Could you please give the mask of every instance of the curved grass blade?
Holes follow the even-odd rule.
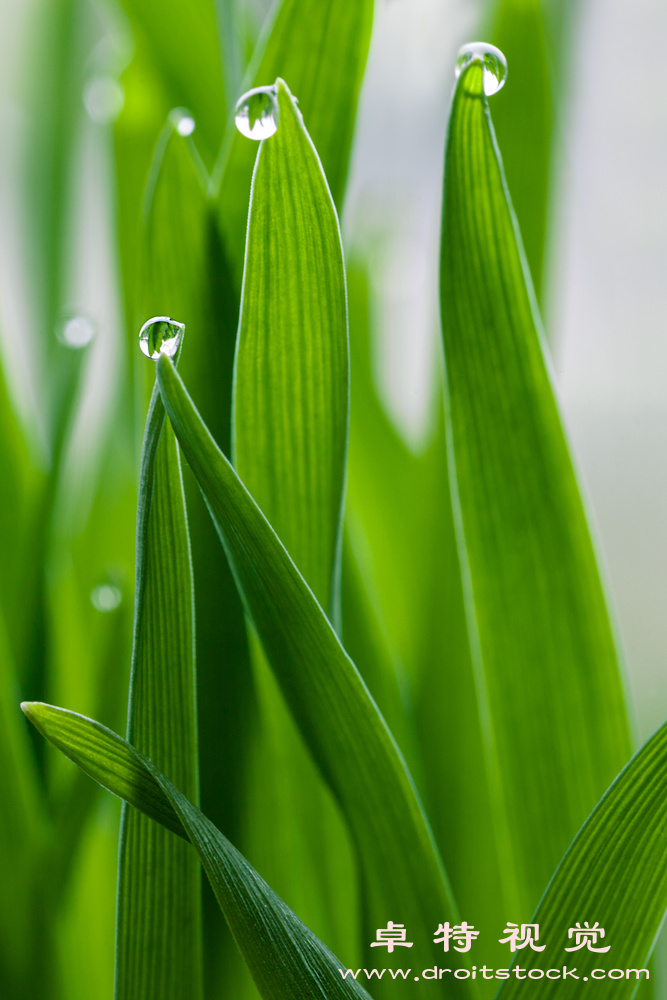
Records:
[[[345,967],[271,889],[225,837],[155,766],[131,745],[98,723],[72,712],[39,703],[24,703],[22,707],[28,718],[49,741],[100,784],[179,836],[191,842],[197,852],[238,945],[252,973],[261,996],[267,1000],[353,1000],[368,1000],[368,995],[353,978],[342,978]]]
[[[137,535],[137,585],[127,736],[152,756],[196,800],[198,793],[194,674],[194,614],[190,553],[178,448],[156,388],[149,411],[142,458]],[[196,860],[185,847],[138,812],[124,807],[121,823],[118,894],[115,997],[119,1000],[181,1000],[185,995],[195,999],[202,996],[200,878]]]
[[[645,743],[612,784],[577,835],[550,882],[532,920],[538,923],[550,953],[557,949],[569,968],[575,967],[580,980],[530,979],[525,982],[512,977],[500,990],[497,1000],[521,1000],[525,998],[571,1000],[582,995],[583,980],[593,981],[592,970],[621,970],[624,974],[611,979],[606,977],[600,991],[606,1000],[631,1000],[639,986],[639,970],[645,970],[667,909],[667,724]],[[604,939],[598,939],[597,947],[610,946],[607,954],[594,953],[587,948],[568,954],[561,949],[574,946],[567,931],[588,917],[591,927],[596,920],[605,931]],[[522,952],[519,964],[527,970],[546,967],[545,954]],[[558,958],[547,964],[559,965]]]
[[[337,3],[323,3],[318,0],[282,0],[275,17],[258,46],[247,76],[247,88],[269,84],[278,77],[285,78],[296,97],[310,135],[317,149],[336,205],[340,210],[346,183],[358,98],[370,42],[374,0],[341,0]],[[220,222],[228,254],[240,286],[247,214],[246,207],[256,150],[254,143],[241,136],[231,124],[216,172],[215,185],[219,193]]]
[[[164,355],[156,362],[160,391],[187,460],[204,493],[247,610],[292,713],[313,756],[339,802],[352,831],[361,858],[372,906],[370,919],[374,927],[386,926],[388,918],[404,923],[414,937],[413,964],[429,965],[430,943],[438,923],[456,916],[455,906],[427,822],[407,768],[392,737],[358,673],[342,647],[330,623],[273,530],[203,424],[170,360]],[[415,993],[433,993],[433,986],[415,986]],[[456,980],[455,990],[466,995],[465,980]]]
[[[630,756],[630,741],[615,645],[585,516],[550,381],[535,303],[503,174],[478,62],[457,79],[446,149],[441,270],[442,319],[447,378],[447,414],[453,496],[468,620],[491,780],[508,919],[526,920],[563,851],[600,794]]]

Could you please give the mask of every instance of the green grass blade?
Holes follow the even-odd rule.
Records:
[[[494,124],[503,159],[503,165],[534,286],[539,296],[542,290],[545,243],[547,224],[553,132],[552,66],[548,46],[548,31],[543,0],[500,0],[490,38],[507,57],[509,72],[507,84],[494,101]]]
[[[261,145],[253,177],[234,389],[234,460],[237,469],[331,620],[338,621],[340,529],[348,423],[348,350],[344,263],[337,216],[318,157],[286,85],[277,80],[280,122],[276,135]],[[359,950],[357,880],[348,831],[326,785],[313,764],[257,643],[252,645],[261,722],[254,754],[249,798],[248,849],[269,882],[292,902],[305,921],[338,952],[352,957]]]
[[[205,428],[170,360],[164,355],[157,362],[160,390],[187,460],[207,500],[247,610],[294,717],[309,748],[337,798],[350,825],[372,893],[374,927],[385,926],[388,912],[398,912],[415,939],[411,962],[428,964],[430,949],[421,949],[431,940],[438,923],[456,911],[430,831],[411,778],[394,741],[360,677],[323,612],[275,533]],[[464,979],[459,990],[467,992]]]
[[[172,117],[156,151],[143,212],[141,265],[139,273],[140,323],[151,315],[169,315],[186,323],[189,349],[179,363],[202,399],[206,419],[222,449],[230,451],[232,369],[237,326],[236,299],[225,285],[218,233],[192,138],[181,136]],[[243,610],[228,566],[198,486],[186,466],[184,475],[191,540],[197,614],[197,682],[201,805],[206,814],[235,841],[240,841],[245,793],[243,778],[256,715]],[[242,966],[213,895],[204,885],[205,964],[207,989],[214,990],[215,969],[228,982],[227,960]],[[140,369],[140,398],[149,366],[134,344],[133,358]]]
[[[137,589],[128,724],[128,737],[153,757],[196,801],[198,794],[194,675],[194,614],[190,553],[178,449],[157,390],[149,410],[142,459],[137,536]],[[181,1000],[185,995],[195,999],[202,995],[200,885],[198,864],[187,848],[136,811],[125,807],[121,824],[116,965],[116,1000]]]
[[[341,513],[347,442],[349,384],[346,291],[341,239],[336,213],[318,156],[285,83],[277,80],[280,122],[276,135],[260,147],[253,177],[234,389],[234,463],[240,474],[322,606],[330,610],[336,598],[335,577],[339,577]]]
[[[299,103],[306,126],[318,152],[336,205],[341,208],[347,176],[358,98],[370,41],[374,0],[343,0],[337,3],[323,3],[318,0],[282,0],[269,31],[259,42],[247,79],[247,87],[269,84],[278,77],[285,79]],[[240,286],[247,214],[246,208],[256,150],[254,143],[239,134],[231,123],[218,171],[220,219],[228,254]]]
[[[581,996],[583,979],[595,969],[645,969],[667,908],[667,726],[663,726],[637,753],[607,791],[578,834],[553,877],[532,920],[539,923],[548,950],[541,954],[522,952],[518,964],[527,969],[545,967],[547,953],[549,966],[567,965],[576,968],[580,983],[570,978],[567,984],[556,980],[508,981],[498,993],[498,1000],[520,1000],[524,998],[571,1000]],[[568,939],[568,929],[587,918],[606,930],[604,940],[598,940],[597,947],[611,946],[607,954],[596,954],[585,949],[570,953],[562,951],[575,943]],[[639,986],[634,972],[628,977],[604,980],[599,993],[607,1000],[631,1000]]]
[[[268,1000],[347,1000],[368,998],[368,994],[351,978],[343,979],[339,971],[345,967],[270,888],[226,838],[157,768],[131,745],[98,723],[69,711],[38,703],[24,703],[22,707],[28,718],[47,739],[99,783],[178,835],[192,842],[215,891],[221,907],[252,973],[261,995]]]
[[[599,796],[630,756],[630,742],[615,646],[587,524],[553,394],[534,299],[506,187],[478,62],[459,77],[454,97],[446,151],[441,268],[442,318],[448,389],[447,414],[459,547],[487,756],[492,782],[508,919],[526,919],[563,851]]]

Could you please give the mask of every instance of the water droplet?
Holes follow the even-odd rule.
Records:
[[[90,317],[83,315],[73,315],[64,319],[59,326],[57,332],[58,337],[63,344],[68,347],[74,349],[81,349],[87,346],[92,340],[96,332],[96,328],[93,321]]]
[[[483,86],[485,95],[490,96],[498,92],[505,85],[508,70],[506,58],[500,49],[486,42],[472,42],[461,47],[458,51],[455,72],[456,77],[475,60],[483,63]]]
[[[185,328],[184,324],[177,322],[166,316],[160,316],[149,319],[142,327],[139,334],[139,345],[144,355],[153,360],[157,360],[162,352],[171,358],[176,354]]]
[[[107,613],[115,610],[120,605],[122,598],[122,594],[119,588],[110,584],[103,584],[95,587],[92,591],[90,597],[91,602],[97,611]]]
[[[236,104],[235,113],[235,123],[238,130],[246,137],[258,141],[269,138],[275,134],[278,128],[279,120],[279,111],[276,86],[269,87],[259,87],[249,91],[243,95]]]
[[[108,124],[114,121],[120,113],[124,104],[124,92],[122,86],[115,77],[108,75],[99,75],[91,78],[86,84],[83,93],[83,102],[90,118],[94,121],[101,124]]]
[[[170,118],[178,134],[184,137],[190,136],[195,131],[196,123],[190,112],[184,108],[175,108],[170,114]]]

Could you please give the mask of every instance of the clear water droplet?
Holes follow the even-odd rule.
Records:
[[[184,324],[177,322],[166,316],[160,316],[149,319],[142,327],[139,334],[139,345],[144,355],[153,360],[157,360],[161,353],[173,358],[177,351],[185,328]]]
[[[475,60],[483,63],[483,88],[486,96],[491,96],[499,91],[505,85],[508,70],[506,58],[500,49],[486,42],[472,42],[461,47],[458,51],[455,72],[456,77]]]
[[[57,330],[57,334],[60,341],[66,346],[72,349],[81,349],[87,346],[92,340],[96,332],[96,325],[90,317],[83,315],[73,315],[64,319],[59,326]]]
[[[90,597],[91,602],[97,611],[104,613],[108,613],[115,610],[120,605],[122,598],[122,594],[119,588],[110,584],[103,584],[95,587],[92,591]]]
[[[174,108],[170,114],[170,118],[178,134],[184,137],[190,136],[195,131],[196,123],[190,112],[185,108]]]
[[[114,121],[120,113],[124,104],[124,92],[122,86],[115,77],[108,75],[98,75],[93,77],[86,83],[83,93],[83,100],[87,113],[92,120],[101,124],[108,124]]]
[[[240,98],[235,107],[235,124],[240,133],[248,138],[258,141],[269,138],[277,132],[279,121],[279,107],[277,99],[277,91],[275,86],[269,87],[259,87],[249,91]]]

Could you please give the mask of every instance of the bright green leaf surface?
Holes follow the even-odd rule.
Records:
[[[566,982],[553,979],[509,980],[500,990],[497,1000],[546,1000],[553,997],[570,1000],[581,997],[584,977],[592,981],[591,970],[628,970],[645,969],[667,908],[667,726],[663,726],[639,751],[608,790],[575,839],[556,872],[532,920],[539,923],[548,950],[541,954],[525,949],[516,963],[527,969],[567,964],[580,978],[579,983],[570,976]],[[605,955],[584,949],[568,953],[562,950],[577,943],[568,938],[568,930],[588,919],[591,927],[596,920],[605,931],[604,939],[599,938],[596,947],[610,949]],[[631,974],[597,983],[597,989],[604,1000],[631,1000],[638,987],[637,975]]]
[[[178,449],[157,390],[149,411],[142,459],[137,536],[137,590],[128,725],[128,737],[155,759],[196,800],[198,796],[194,660],[194,612],[190,553]],[[125,807],[121,824],[116,965],[116,1000],[181,1000],[186,996],[197,1000],[202,991],[200,888],[198,865],[186,847],[140,813]]]
[[[323,612],[274,532],[203,424],[170,360],[164,354],[157,362],[159,387],[182,448],[207,500],[247,610],[294,717],[312,753],[340,803],[353,832],[370,888],[374,926],[385,926],[390,913],[401,912],[400,921],[414,929],[414,948],[410,962],[428,965],[431,952],[426,943],[431,941],[438,923],[455,915],[454,905],[429,828],[409,774],[394,741],[360,677]],[[468,993],[465,981],[456,980],[455,992]],[[420,988],[433,996],[433,985],[425,984]]]
[[[587,525],[551,385],[536,309],[503,175],[478,64],[474,64],[457,80],[446,150],[441,269],[442,318],[448,387],[447,416],[460,557],[499,845],[508,919],[525,921],[572,836],[602,792],[629,757],[630,745],[615,646]]]
[[[234,459],[236,468],[320,602],[337,619],[341,514],[348,425],[348,348],[344,266],[338,220],[321,164],[285,83],[277,81],[281,123],[276,135],[260,147],[253,177],[234,389]],[[356,877],[348,831],[300,736],[257,644],[252,645],[261,720],[249,793],[248,850],[271,884],[301,913],[306,922],[338,951],[352,957],[358,949]]]
[[[99,783],[181,837],[190,840],[198,854],[238,944],[251,970],[261,996],[269,1000],[347,1000],[368,998],[368,994],[351,978],[343,979],[339,970],[345,967],[277,896],[226,838],[178,789],[132,746],[98,723],[69,711],[38,703],[24,703],[22,707],[30,720],[44,736]]]
[[[285,83],[277,81],[281,124],[274,138],[261,144],[255,169],[249,219],[239,335],[235,367],[234,416],[234,462],[239,473],[323,607],[330,610],[335,591],[334,576],[339,570],[340,527],[348,426],[348,345],[345,279],[341,241],[336,213],[318,157]]]
[[[336,205],[341,207],[346,181],[359,93],[369,47],[373,12],[373,0],[342,0],[332,3],[315,0],[282,0],[268,33],[259,43],[247,79],[247,87],[272,84],[277,77],[284,78],[297,99],[307,128],[318,152]],[[230,122],[224,154],[219,164],[221,226],[229,257],[240,285],[250,182],[257,144],[240,135]]]

